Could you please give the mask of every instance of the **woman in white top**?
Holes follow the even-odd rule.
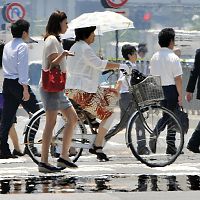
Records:
[[[57,113],[59,109],[63,115],[67,119],[67,123],[63,131],[63,142],[62,151],[59,158],[57,162],[57,166],[63,168],[67,167],[76,168],[77,166],[73,163],[71,161],[69,157],[69,150],[71,142],[74,127],[76,126],[77,120],[78,118],[74,109],[71,103],[68,98],[64,95],[64,91],[58,92],[48,92],[44,90],[41,83],[40,91],[41,97],[46,113],[46,122],[42,140],[42,149],[41,162],[39,165],[39,172],[55,172],[60,171],[60,168],[54,167],[48,163],[48,157],[49,147],[51,142],[52,136],[52,132],[56,123]],[[43,53],[43,60],[42,69],[47,71],[51,65],[51,67],[59,65],[62,72],[66,72],[66,56],[72,56],[73,54],[68,51],[65,51],[62,47],[59,35],[65,33],[67,29],[67,15],[63,12],[57,11],[52,13],[48,21],[46,28],[46,33],[44,38],[45,42]]]
[[[68,75],[66,83],[66,89],[68,89],[68,97],[72,99],[77,103],[85,110],[91,113],[96,117],[101,120],[102,120],[99,127],[97,136],[94,144],[92,149],[89,149],[90,153],[96,154],[98,159],[108,161],[107,155],[103,153],[102,149],[105,133],[106,135],[107,129],[105,126],[106,122],[113,113],[113,109],[116,103],[117,99],[117,92],[115,89],[107,88],[99,88],[99,79],[101,74],[103,70],[110,69],[118,69],[121,64],[108,62],[107,60],[102,60],[98,57],[90,46],[94,42],[95,36],[94,32],[96,28],[95,26],[90,26],[92,27],[87,27],[75,29],[76,43],[71,47],[70,51],[74,52],[76,55],[67,59],[67,69]]]

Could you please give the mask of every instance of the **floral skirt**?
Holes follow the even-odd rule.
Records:
[[[112,114],[118,100],[118,95],[115,89],[111,88],[103,88],[99,87],[96,93],[88,93],[84,91],[77,89],[70,89],[66,90],[66,94],[68,97],[68,98],[72,99],[78,104],[82,107],[81,108],[85,110],[93,115],[97,118],[102,120],[106,119]]]

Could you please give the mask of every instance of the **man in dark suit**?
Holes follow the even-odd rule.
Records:
[[[196,83],[197,82],[197,94],[196,98],[200,100],[200,49],[197,49],[196,52],[194,64],[194,68],[191,70],[190,75],[190,76],[186,90],[186,99],[189,103],[191,101],[193,97],[193,93],[195,89]],[[188,143],[187,148],[189,150],[193,152],[194,153],[200,153],[200,148],[199,150],[200,144],[200,122],[199,122]],[[198,80],[198,82],[196,81]]]

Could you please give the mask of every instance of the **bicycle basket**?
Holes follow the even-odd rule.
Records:
[[[135,85],[132,85],[132,92],[134,92],[136,100],[137,101],[139,105],[146,105],[156,101],[159,101],[164,99],[164,96],[161,84],[161,80],[160,76],[149,76],[146,78],[141,82]]]

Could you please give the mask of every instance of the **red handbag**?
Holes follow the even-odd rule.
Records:
[[[59,92],[64,90],[65,89],[66,77],[66,73],[62,72],[61,72],[60,68],[56,67],[53,67],[53,68],[46,70],[42,70],[42,86],[45,91],[50,92]]]

